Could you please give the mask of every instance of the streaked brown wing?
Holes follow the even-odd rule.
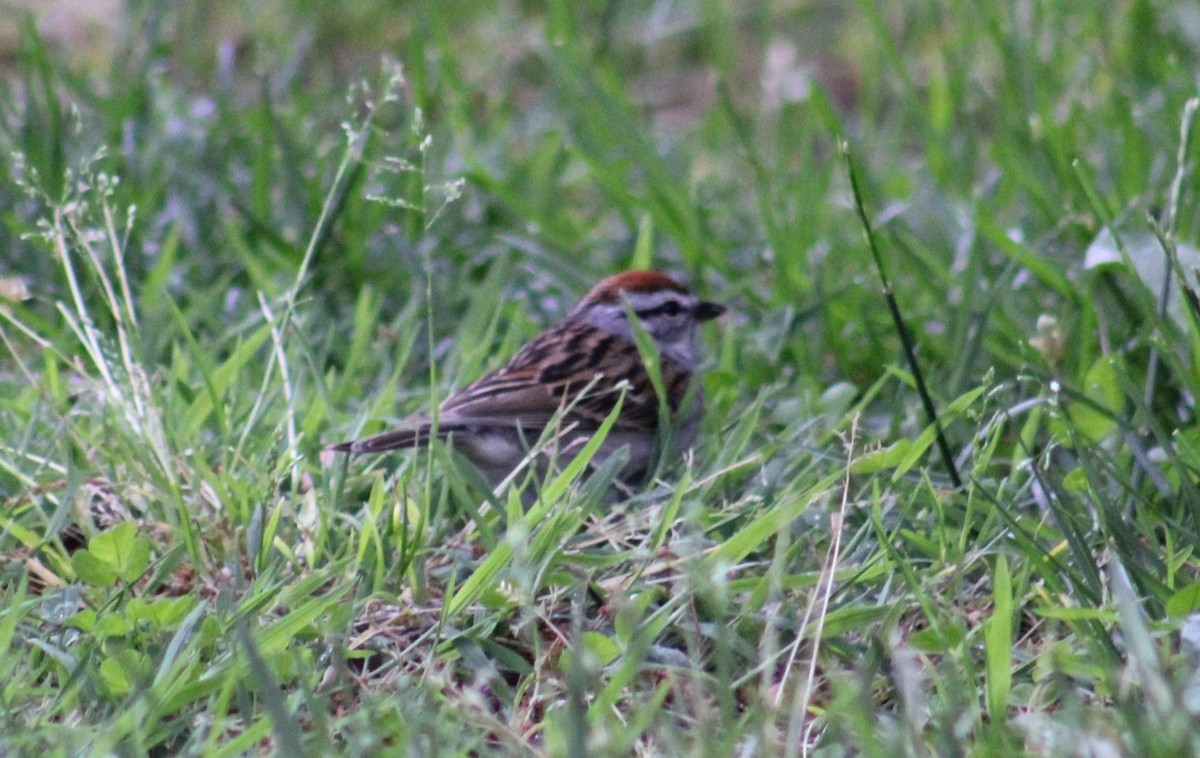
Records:
[[[642,363],[635,344],[625,337],[601,331],[578,320],[568,320],[536,337],[519,351],[507,365],[485,376],[445,401],[442,407],[443,419],[477,419],[506,418],[526,426],[547,423],[559,409],[568,405],[586,390],[586,394],[575,402],[573,413],[583,421],[598,425],[612,410],[620,394],[619,390],[608,389],[624,379],[628,386],[617,427],[652,429],[658,426],[658,402],[648,373]],[[675,362],[663,359],[662,364],[663,379],[669,396],[682,396],[675,391],[685,389],[690,374]]]

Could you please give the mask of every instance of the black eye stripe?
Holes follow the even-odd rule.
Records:
[[[645,319],[662,314],[669,316],[677,316],[685,310],[684,306],[679,302],[675,300],[669,300],[655,307],[635,311],[636,315],[641,319]]]

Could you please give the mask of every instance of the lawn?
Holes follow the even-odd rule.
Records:
[[[71,2],[14,4],[0,22],[0,755],[1003,755],[1174,756],[1200,753],[1200,195],[1196,169],[1200,10],[1188,0],[962,2],[958,0],[601,2],[129,1],[102,14]],[[349,458],[324,448],[429,410],[559,319],[602,277],[630,268],[661,268],[730,310],[701,334],[707,411],[696,447],[681,460],[665,460],[644,489],[614,503],[603,476],[579,478],[584,462],[493,494],[446,447]]]

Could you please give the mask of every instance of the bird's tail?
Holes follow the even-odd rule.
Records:
[[[415,428],[392,430],[361,439],[330,445],[329,450],[341,452],[348,452],[353,454],[382,452],[392,450],[416,447],[426,444],[430,436],[430,428],[426,424]],[[444,439],[449,430],[439,429],[437,437]]]

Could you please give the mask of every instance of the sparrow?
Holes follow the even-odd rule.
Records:
[[[563,320],[522,346],[509,362],[447,398],[441,405],[435,423],[429,416],[417,417],[396,429],[365,438],[331,445],[330,450],[360,454],[424,446],[432,438],[447,440],[453,449],[475,465],[494,488],[524,462],[552,425],[553,457],[560,463],[571,460],[620,402],[618,417],[590,463],[596,469],[622,448],[628,452],[616,478],[627,485],[644,479],[656,453],[663,422],[671,425],[670,452],[678,456],[694,443],[704,406],[699,384],[693,381],[698,367],[698,327],[726,312],[725,306],[699,298],[680,282],[658,271],[630,270],[601,280]],[[656,350],[665,402],[661,405],[648,368],[638,348],[630,318],[636,318]],[[670,417],[661,419],[660,407],[666,407]]]

